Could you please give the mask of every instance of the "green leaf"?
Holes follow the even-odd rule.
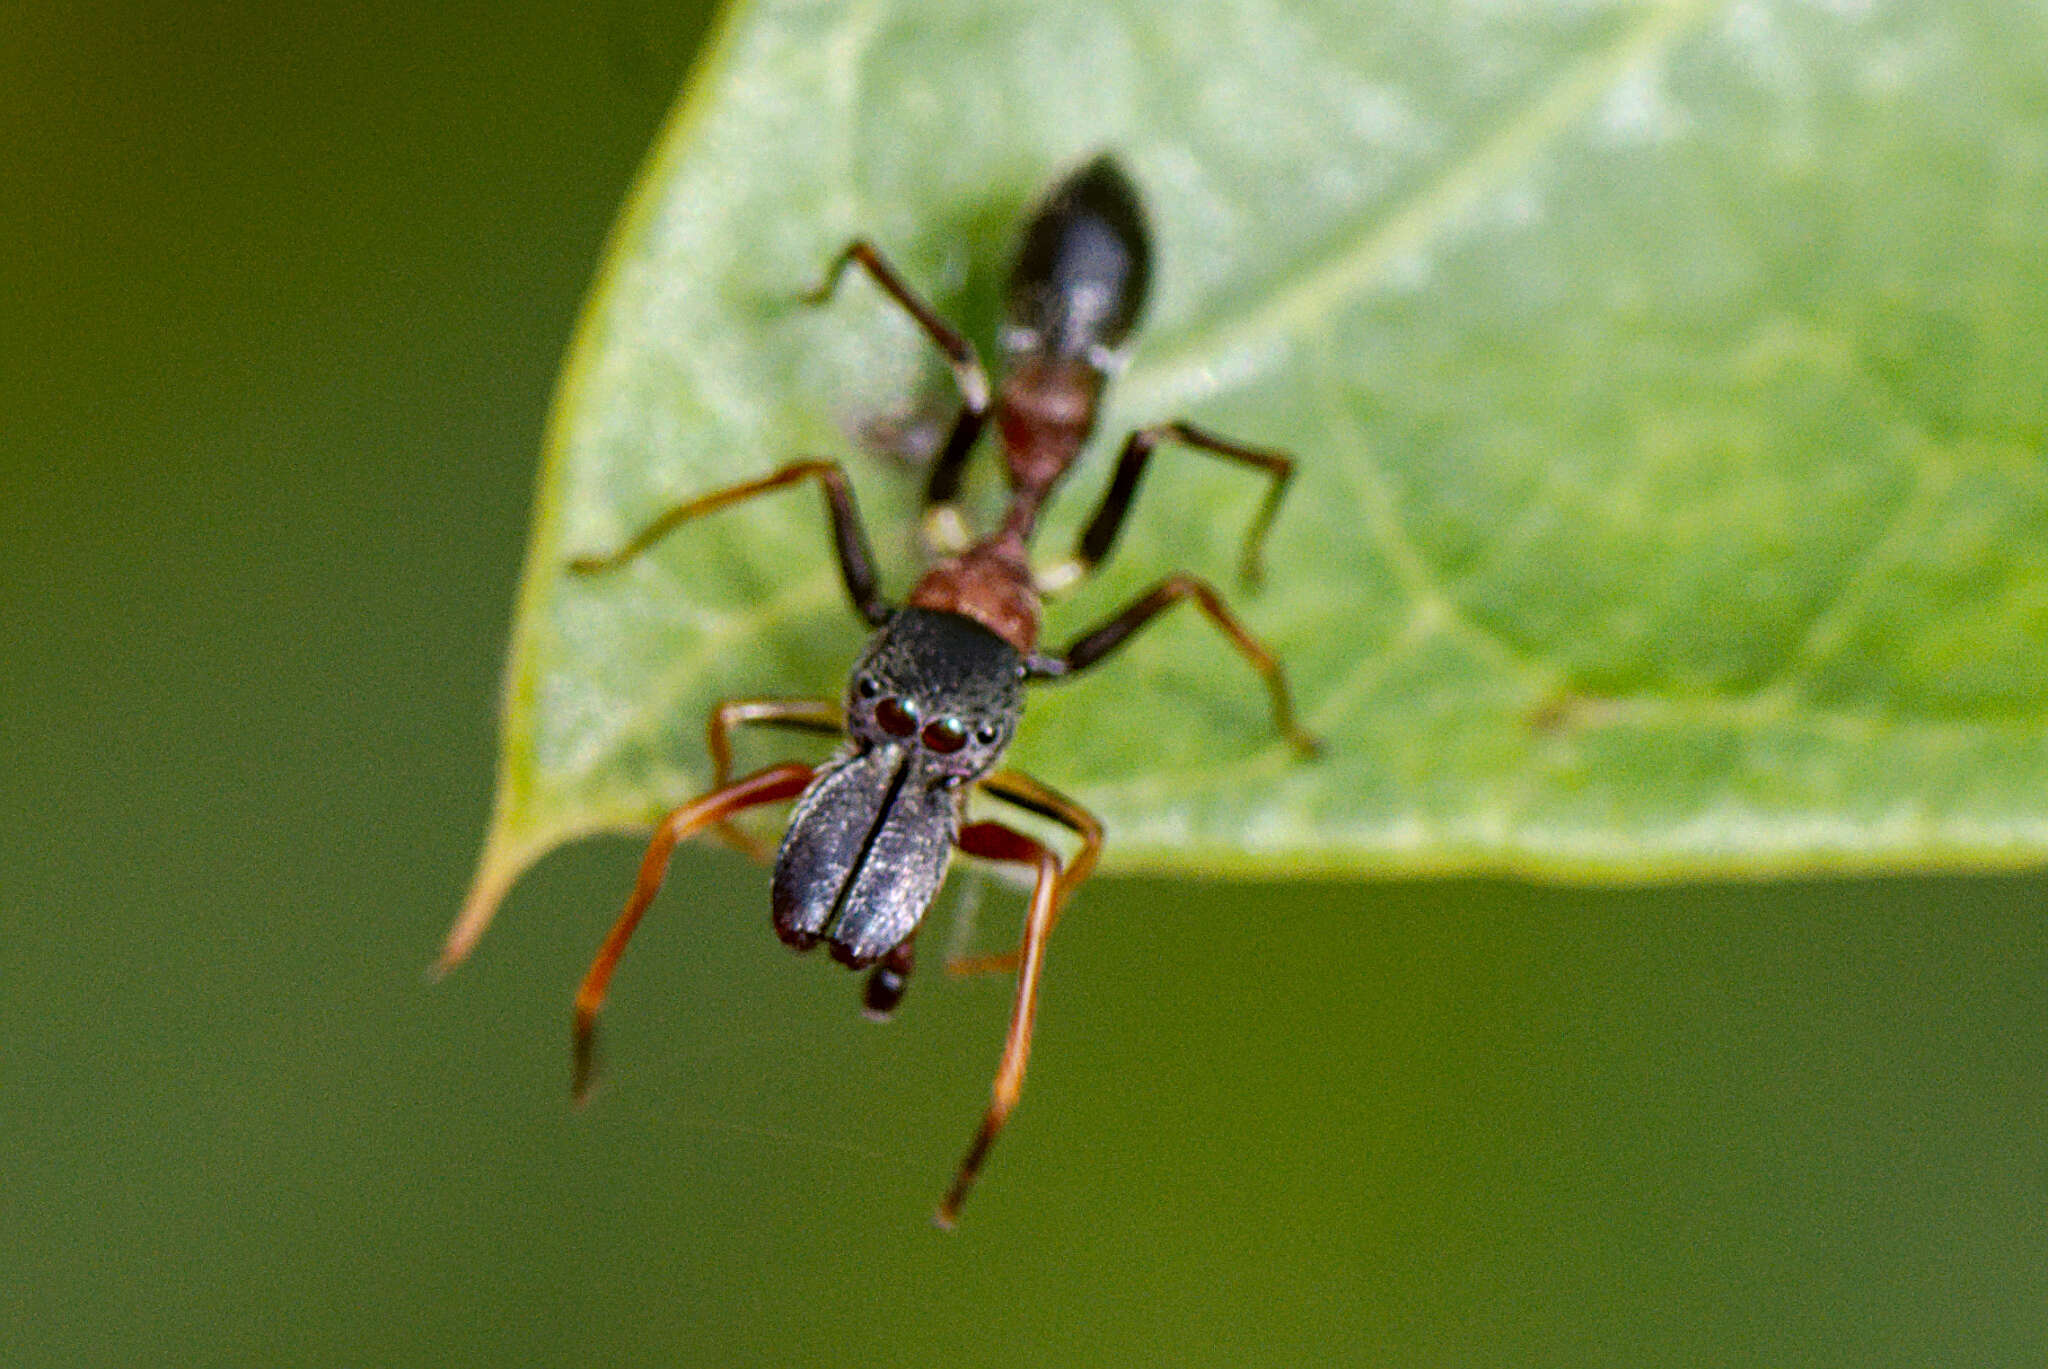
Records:
[[[2037,5],[1986,2],[1381,4],[759,0],[733,7],[621,220],[558,393],[511,658],[497,814],[458,952],[521,867],[568,836],[644,825],[706,783],[705,708],[720,695],[836,696],[864,630],[842,601],[816,490],[799,487],[690,525],[623,572],[578,580],[564,562],[614,545],[672,503],[814,453],[846,460],[896,594],[912,580],[916,475],[848,436],[926,405],[947,379],[929,345],[861,279],[820,310],[794,301],[846,239],[867,234],[987,353],[1016,219],[1053,176],[1097,149],[1115,149],[1145,193],[1157,243],[1153,300],[1092,452],[1060,500],[1038,549],[1062,552],[1098,490],[1117,433],[1175,415],[1296,454],[1301,472],[1274,532],[1263,590],[1233,583],[1235,546],[1261,491],[1248,473],[1184,452],[1160,459],[1109,571],[1049,612],[1048,640],[1061,642],[1170,569],[1213,578],[1285,661],[1326,756],[1304,764],[1278,744],[1255,679],[1195,613],[1179,611],[1094,675],[1037,691],[1013,760],[1102,813],[1110,868],[1254,874],[1475,870],[1600,879],[2038,862],[2048,851],[2048,386],[2048,19]],[[767,735],[743,763],[803,745]]]

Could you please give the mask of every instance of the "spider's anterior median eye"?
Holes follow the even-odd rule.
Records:
[[[875,720],[883,730],[893,736],[906,737],[917,731],[918,723],[914,711],[898,698],[890,697],[881,700],[875,707]]]
[[[945,754],[956,752],[966,746],[967,734],[964,725],[955,718],[943,718],[930,723],[922,730],[921,739],[926,747],[935,752]]]

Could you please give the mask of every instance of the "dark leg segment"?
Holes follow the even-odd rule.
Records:
[[[1108,557],[1137,493],[1149,457],[1158,444],[1168,438],[1194,449],[1260,469],[1271,478],[1267,495],[1246,534],[1240,569],[1243,579],[1254,584],[1262,578],[1261,548],[1293,473],[1293,461],[1281,453],[1231,442],[1185,422],[1173,422],[1140,429],[1129,435],[1101,505],[1077,543],[1074,557],[1084,573]]]
[[[886,1021],[895,1013],[906,990],[908,978],[914,967],[914,939],[899,944],[871,969],[863,988],[863,1012],[872,1021]]]
[[[957,842],[961,850],[981,858],[1034,865],[1037,875],[1022,943],[1015,1001],[1001,1060],[994,1080],[990,1105],[952,1184],[936,1210],[935,1221],[950,1230],[995,1141],[1021,1093],[1035,1018],[1037,992],[1045,942],[1056,917],[1063,892],[1060,861],[1050,849],[1026,836],[996,823],[973,823],[962,829]]]
[[[774,766],[704,796],[670,813],[657,829],[645,852],[633,891],[581,983],[575,1002],[572,1030],[572,1093],[579,1102],[587,1095],[595,1059],[595,1025],[613,973],[643,915],[661,888],[674,847],[691,835],[748,808],[795,797],[812,779],[812,767],[792,763]]]
[[[848,244],[834,259],[821,283],[803,296],[806,303],[821,304],[830,298],[849,263],[861,267],[880,289],[908,313],[947,358],[962,398],[962,405],[945,444],[931,469],[927,490],[926,505],[950,503],[957,497],[962,468],[985,423],[990,401],[987,379],[972,343],[947,323],[907,285],[886,258],[869,241],[858,239]]]
[[[1081,846],[1064,868],[1054,918],[1055,924],[1068,896],[1094,870],[1103,842],[1103,827],[1093,814],[1065,796],[1020,771],[1001,771],[982,780],[981,789],[1012,804],[1067,827],[1080,838]],[[983,956],[955,958],[945,965],[949,974],[958,975],[1016,971],[1023,955],[1020,950]]]
[[[954,504],[958,498],[967,459],[979,436],[986,417],[986,409],[972,410],[964,406],[937,458],[933,461],[927,480],[924,503],[927,510]]]
[[[569,562],[569,568],[580,575],[610,571],[634,559],[684,523],[754,497],[810,478],[818,480],[825,494],[834,529],[836,550],[846,590],[857,611],[871,624],[879,626],[892,610],[880,597],[872,553],[851,488],[838,462],[808,460],[791,463],[764,477],[705,494],[669,509],[618,549],[602,556],[579,557]]]
[[[1320,750],[1320,742],[1297,724],[1285,673],[1275,656],[1237,620],[1217,591],[1203,580],[1178,574],[1159,583],[1110,620],[1078,639],[1057,657],[1033,656],[1027,664],[1032,677],[1059,678],[1086,669],[1114,652],[1155,617],[1183,599],[1191,599],[1263,679],[1268,687],[1275,726],[1294,748],[1306,757]]]

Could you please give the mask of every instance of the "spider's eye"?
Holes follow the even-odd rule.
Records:
[[[897,737],[906,737],[917,731],[918,724],[914,711],[898,698],[890,697],[881,700],[876,706],[874,715],[877,723],[885,732]]]
[[[921,739],[925,746],[936,753],[947,754],[956,752],[965,746],[967,738],[966,728],[957,719],[943,718],[926,725],[921,734]]]
[[[993,724],[983,724],[975,733],[976,740],[983,746],[990,746],[995,744],[1000,735],[999,729]]]
[[[879,692],[880,687],[877,681],[871,676],[862,675],[855,681],[855,690],[858,696],[863,699],[873,699]]]

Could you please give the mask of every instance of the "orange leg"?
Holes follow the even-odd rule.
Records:
[[[1056,922],[1068,896],[1094,870],[1103,842],[1103,826],[1095,816],[1073,800],[1028,775],[1018,771],[1001,771],[983,780],[981,787],[995,796],[1065,826],[1080,838],[1081,845],[1063,870],[1054,917]],[[1013,972],[1019,967],[1022,949],[996,954],[949,959],[945,968],[950,975],[962,976],[995,972]]]
[[[823,700],[749,699],[727,699],[716,705],[707,719],[707,749],[712,760],[714,788],[723,788],[730,778],[732,761],[730,735],[738,726],[765,725],[837,736],[844,732],[844,710],[838,702]]]
[[[748,808],[794,797],[810,782],[814,768],[793,762],[774,766],[712,792],[670,813],[657,829],[645,852],[633,891],[591,965],[576,995],[572,1033],[573,1052],[572,1093],[580,1103],[587,1094],[594,1066],[596,1020],[618,962],[643,915],[661,888],[674,847],[695,833]]]
[[[732,763],[731,733],[737,726],[764,725],[838,736],[844,732],[844,711],[838,703],[824,700],[730,699],[719,702],[707,717],[707,749],[713,765],[712,788],[723,789],[730,779]],[[761,842],[729,821],[720,820],[717,831],[729,845],[756,860],[764,863],[772,853]]]
[[[940,1227],[950,1229],[1021,1092],[1035,1019],[1038,984],[1046,939],[1056,918],[1063,891],[1060,860],[1048,847],[997,823],[973,823],[962,829],[957,843],[961,850],[982,858],[1034,865],[1037,873],[1020,954],[1016,998],[988,1109],[950,1188],[938,1206],[934,1219]]]

